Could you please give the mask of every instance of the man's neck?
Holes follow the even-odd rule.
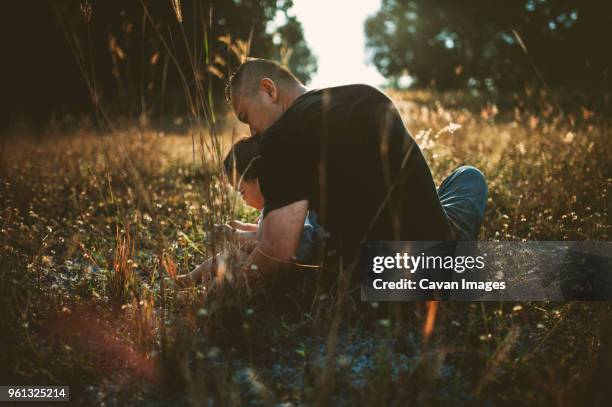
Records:
[[[292,89],[287,91],[284,98],[282,107],[284,112],[285,111],[295,102],[295,100],[298,98],[302,95],[307,92],[307,88],[302,85],[298,85]]]

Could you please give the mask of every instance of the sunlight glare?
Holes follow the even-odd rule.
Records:
[[[384,85],[385,80],[372,64],[368,63],[367,54],[365,48],[365,40],[364,23],[367,17],[375,13],[380,8],[380,0],[361,0],[357,1],[345,0],[295,0],[290,13],[297,16],[303,26],[305,38],[308,44],[318,61],[318,71],[309,84],[309,88],[317,88],[354,83],[365,83],[376,86]]]

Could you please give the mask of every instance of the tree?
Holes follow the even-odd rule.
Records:
[[[539,84],[545,83],[553,87],[578,87],[589,90],[610,89],[609,71],[612,66],[612,54],[604,51],[604,41],[611,36],[612,14],[605,10],[604,4],[595,0],[519,0],[505,1],[473,0],[469,2],[459,2],[451,0],[382,0],[381,9],[366,21],[365,28],[367,43],[373,62],[379,71],[393,82],[406,73],[412,77],[415,86],[431,86],[442,89],[470,86],[501,89],[516,89],[526,83]]]
[[[75,46],[83,53],[86,70],[95,72],[97,97],[106,109],[118,115],[130,117],[174,116],[184,114],[191,106],[185,101],[183,84],[177,68],[184,70],[188,87],[200,80],[218,110],[223,105],[223,92],[229,73],[236,68],[245,51],[248,55],[285,61],[302,81],[307,82],[317,69],[316,62],[304,39],[301,25],[298,20],[287,16],[293,0],[59,0],[43,1],[24,0],[6,3],[3,14],[2,37],[7,57],[3,64],[3,95],[12,102],[8,109],[3,109],[0,128],[18,121],[47,122],[50,117],[91,112],[90,94],[69,44]],[[273,21],[282,21],[284,15],[284,24],[272,25]],[[176,63],[169,57],[171,52],[176,58]]]

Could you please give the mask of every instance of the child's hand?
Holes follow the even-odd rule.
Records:
[[[237,220],[232,220],[226,224],[237,230],[244,230],[245,226],[246,225],[242,222]]]
[[[233,239],[236,233],[236,229],[228,224],[224,224],[222,225],[214,225],[214,233],[215,239],[221,238],[224,239],[228,240]]]
[[[237,231],[252,232],[257,232],[259,228],[259,227],[258,223],[246,223],[236,220],[232,220],[226,224],[228,225]]]

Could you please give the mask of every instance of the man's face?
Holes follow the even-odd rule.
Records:
[[[232,96],[232,102],[234,110],[239,120],[249,126],[252,135],[258,134],[264,131],[280,118],[283,112],[279,100],[277,87],[272,80],[265,78],[260,81],[256,93],[250,96],[246,91],[235,90]]]

